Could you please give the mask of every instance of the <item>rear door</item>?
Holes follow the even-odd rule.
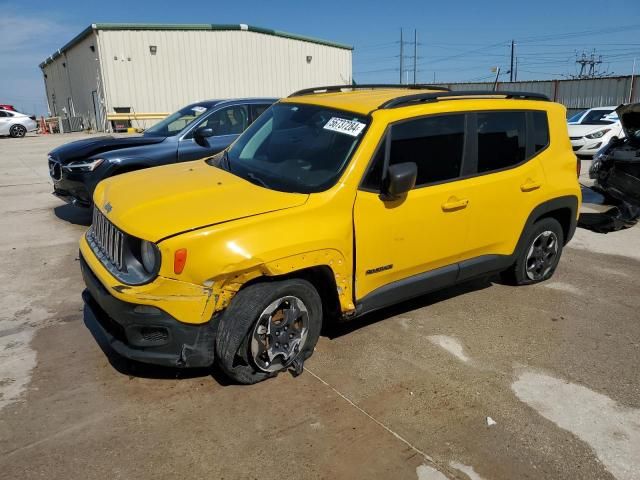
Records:
[[[527,219],[532,210],[543,201],[545,178],[540,159],[549,144],[547,113],[543,111],[519,111],[505,110],[478,112],[470,115],[470,134],[475,138],[477,154],[473,156],[476,162],[469,167],[470,178],[464,181],[469,202],[468,210],[470,225],[470,232],[466,248],[470,258],[485,255],[510,255],[514,249]]]
[[[183,138],[179,141],[178,152],[178,161],[186,161],[198,159],[213,155],[221,151],[231,144],[248,126],[250,117],[249,107],[246,103],[239,105],[227,105],[218,109],[204,119]],[[193,138],[193,133],[199,128],[211,128],[214,132],[214,136],[208,137],[206,146],[202,146],[195,142]]]

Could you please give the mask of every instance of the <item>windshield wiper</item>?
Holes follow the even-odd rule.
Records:
[[[270,188],[263,180],[257,177],[251,172],[247,172],[246,175],[253,180],[258,183],[265,188]]]

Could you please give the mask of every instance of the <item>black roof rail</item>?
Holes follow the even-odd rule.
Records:
[[[292,93],[289,97],[308,95],[319,93],[340,92],[344,90],[375,89],[400,89],[423,90],[427,89],[432,90],[437,90],[447,92],[451,90],[447,87],[425,84],[358,84],[354,85],[341,85],[323,86],[304,89]]]
[[[435,102],[442,100],[453,100],[470,98],[498,98],[545,101],[551,101],[546,95],[535,93],[519,92],[507,91],[452,91],[443,93],[423,93],[419,94],[402,96],[387,101],[379,106],[380,110],[405,106],[412,104]]]

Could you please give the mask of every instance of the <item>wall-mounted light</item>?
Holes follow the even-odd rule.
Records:
[[[94,45],[90,45],[89,47],[92,52],[95,52],[95,47]]]
[[[153,45],[151,45],[150,44],[149,49],[151,55],[156,55],[157,51],[157,46]]]
[[[307,55],[309,56],[306,56],[306,60],[307,64],[310,64],[312,60],[312,56],[311,55]]]
[[[66,64],[64,61],[62,64],[63,68],[66,68]]]

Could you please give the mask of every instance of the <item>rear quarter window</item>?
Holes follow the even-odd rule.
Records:
[[[532,128],[533,136],[533,150],[535,154],[549,146],[549,128],[548,124],[547,113],[543,111],[531,111],[531,117],[533,124]]]

